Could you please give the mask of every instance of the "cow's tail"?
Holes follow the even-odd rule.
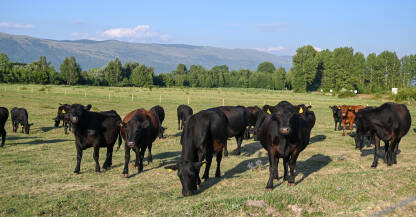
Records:
[[[120,147],[122,143],[121,130],[120,130],[118,134],[118,146],[116,151],[119,151]]]

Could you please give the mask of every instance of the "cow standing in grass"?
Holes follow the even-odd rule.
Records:
[[[334,105],[335,106],[329,106],[329,108],[330,108],[332,112],[335,125],[334,127],[334,131],[338,131],[336,130],[341,127],[342,119],[341,110],[340,108],[342,107],[338,106]]]
[[[269,170],[270,172],[269,179],[266,186],[266,189],[273,189],[273,179],[278,179],[278,166],[279,158],[283,158],[284,172],[283,179],[288,181],[289,184],[294,184],[295,176],[294,171],[297,159],[301,151],[303,151],[309,143],[310,135],[315,119],[313,112],[302,115],[299,106],[295,106],[286,101],[282,101],[272,108],[270,115],[265,116],[264,120],[258,130],[258,138],[263,146],[268,152],[270,166]],[[290,168],[290,173],[288,173],[288,165]]]
[[[69,117],[69,113],[68,113],[70,106],[69,104],[60,104],[60,105],[58,108],[57,115],[58,116],[53,119],[55,122],[55,127],[59,127],[60,121],[62,121],[64,127],[65,133],[66,134],[68,134],[68,127],[70,132],[71,130],[72,132],[72,123]]]
[[[112,164],[112,154],[114,145],[118,137],[120,146],[121,142],[120,128],[121,119],[115,110],[100,112],[90,112],[91,105],[84,106],[79,104],[74,104],[69,107],[69,117],[72,123],[73,129],[73,133],[75,137],[75,142],[77,154],[77,163],[74,172],[75,174],[79,174],[83,151],[88,148],[93,147],[94,149],[93,157],[96,164],[95,172],[100,172],[99,155],[99,151],[100,147],[107,147],[106,159],[102,167],[105,171],[110,168]]]
[[[138,166],[138,173],[143,172],[143,160],[146,149],[148,149],[148,163],[152,162],[152,153],[151,155],[152,143],[154,142],[160,131],[160,122],[158,116],[154,113],[150,111],[143,109],[138,109],[131,112],[125,116],[122,123],[121,134],[125,142],[125,162],[123,172],[124,177],[128,178],[128,165],[130,161],[130,151],[131,149],[135,152],[136,156],[135,166]]]
[[[250,113],[250,117],[248,123],[248,124],[244,137],[246,139],[250,139],[250,134],[251,128],[254,128],[256,124],[257,120],[261,114],[262,110],[257,106],[250,106],[246,108],[248,109]],[[253,129],[253,137],[255,133],[255,132]]]
[[[182,148],[181,160],[176,165],[164,167],[168,169],[178,170],[178,176],[182,185],[182,194],[185,196],[189,196],[195,194],[199,190],[201,181],[199,173],[204,160],[206,160],[206,166],[204,174],[202,178],[206,180],[209,178],[209,170],[212,162],[213,154],[216,153],[217,169],[216,167],[215,177],[221,177],[220,167],[223,149],[226,145],[228,136],[227,133],[227,125],[228,121],[223,111],[218,108],[212,108],[210,109],[201,111],[192,116],[185,127],[181,138]]]
[[[411,124],[411,117],[408,109],[404,104],[390,103],[385,103],[379,107],[371,107],[360,110],[356,114],[356,122],[357,130],[354,136],[356,147],[362,148],[363,146],[364,137],[369,134],[375,139],[375,145],[374,160],[371,167],[376,168],[378,164],[378,154],[380,147],[380,140],[384,141],[385,145],[385,159],[388,165],[397,164],[397,151],[402,137],[406,135],[410,128]]]
[[[182,130],[185,126],[189,118],[192,116],[193,112],[192,108],[186,105],[181,105],[177,107],[177,111],[178,125],[178,130]]]
[[[355,120],[355,112],[356,114],[359,110],[364,108],[364,106],[360,105],[356,106],[348,105],[342,105],[341,108],[341,113],[343,129],[343,133],[342,136],[345,136],[346,125],[349,124],[350,130],[350,134],[352,133],[353,127]]]
[[[158,136],[160,139],[164,138],[163,134],[164,132],[167,128],[162,127],[162,124],[165,118],[165,113],[163,107],[157,105],[153,107],[149,110],[152,112],[156,115],[158,116],[160,122],[160,126]]]
[[[5,124],[9,116],[9,112],[7,108],[4,107],[0,107],[0,132],[2,139],[1,147],[3,147],[5,145],[6,135]]]
[[[29,134],[30,128],[33,124],[34,123],[30,123],[29,125],[28,118],[28,113],[26,109],[24,108],[18,108],[14,107],[11,111],[11,116],[13,128],[13,132],[17,132],[17,130],[19,126],[19,124],[22,125],[22,133]]]

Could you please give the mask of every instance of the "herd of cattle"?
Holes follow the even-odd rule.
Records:
[[[192,108],[186,105],[181,105],[177,107],[178,131],[183,129],[180,141],[182,148],[181,159],[177,164],[164,167],[170,170],[177,170],[182,187],[182,195],[187,196],[195,194],[200,188],[201,180],[199,175],[201,166],[206,164],[202,179],[207,180],[213,156],[216,153],[217,166],[215,176],[220,177],[220,166],[224,150],[224,156],[228,156],[227,143],[228,138],[235,137],[237,142],[237,148],[233,153],[239,156],[243,139],[249,139],[252,132],[255,140],[258,140],[268,153],[270,173],[266,189],[273,189],[273,179],[278,179],[278,166],[279,158],[283,158],[284,171],[283,180],[292,185],[295,179],[295,167],[298,156],[309,144],[311,131],[315,124],[316,118],[311,106],[299,105],[294,105],[286,101],[282,101],[273,106],[267,104],[261,108],[257,106],[224,106],[207,109],[194,114]],[[74,173],[79,175],[83,150],[94,147],[93,157],[96,164],[96,171],[100,172],[99,155],[99,147],[107,148],[106,159],[102,167],[103,171],[109,169],[112,164],[113,148],[118,138],[118,151],[124,139],[125,143],[125,162],[122,174],[128,178],[130,157],[131,149],[136,154],[135,165],[138,169],[138,173],[143,172],[143,161],[146,148],[148,152],[148,161],[152,163],[152,144],[157,137],[162,138],[165,128],[161,126],[165,118],[164,109],[158,105],[153,107],[149,110],[141,109],[133,110],[122,119],[117,112],[113,110],[101,112],[90,111],[92,105],[68,104],[61,104],[58,108],[57,117],[53,119],[57,128],[62,120],[66,135],[68,129],[74,133],[77,156],[77,160]],[[362,148],[365,136],[375,145],[374,160],[371,166],[376,168],[381,139],[385,144],[385,160],[388,166],[397,163],[396,155],[401,138],[408,132],[411,124],[410,114],[405,104],[385,103],[378,107],[370,107],[346,105],[329,107],[332,108],[336,131],[342,123],[344,136],[347,123],[351,131],[350,136],[354,137],[356,148]],[[20,124],[26,134],[29,134],[30,126],[26,109],[22,108],[12,108],[11,113],[13,131],[16,132]],[[10,112],[5,108],[0,106],[0,131],[2,138],[1,147],[5,144],[6,136],[5,125]],[[351,133],[354,123],[356,127],[356,133]]]

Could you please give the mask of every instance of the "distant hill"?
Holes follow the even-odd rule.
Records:
[[[277,67],[282,66],[289,69],[291,62],[291,56],[278,56],[268,53],[252,49],[226,49],[207,46],[196,46],[180,44],[158,44],[132,43],[113,40],[100,41],[86,40],[77,40],[73,41],[65,40],[61,41],[35,38],[27,36],[15,35],[0,33],[0,53],[5,52],[11,61],[28,63],[39,60],[39,56],[46,56],[59,72],[59,67],[65,57],[75,56],[76,60],[84,70],[105,66],[111,60],[117,57],[124,63],[130,61],[135,61],[149,66],[153,66],[156,73],[165,72],[169,72],[175,69],[178,64],[182,63],[188,66],[192,64],[197,64],[205,67],[210,68],[216,65],[228,65],[230,69],[237,69],[246,68],[254,70],[258,64],[264,61],[272,62]]]

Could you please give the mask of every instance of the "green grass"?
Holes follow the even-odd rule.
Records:
[[[10,118],[6,124],[7,136],[6,146],[0,150],[0,216],[136,216],[263,216],[268,214],[263,208],[245,206],[246,200],[263,200],[284,216],[296,214],[287,205],[295,205],[301,209],[304,216],[358,216],[371,214],[397,203],[416,194],[416,134],[411,130],[401,141],[397,165],[388,168],[381,158],[377,169],[370,168],[373,157],[373,148],[364,148],[362,152],[354,149],[353,139],[348,136],[342,137],[340,131],[333,131],[333,121],[329,105],[344,104],[381,105],[385,99],[362,99],[358,97],[342,99],[332,96],[252,89],[207,89],[155,88],[151,90],[142,88],[43,86],[38,85],[4,85],[0,86],[1,105],[10,109],[15,106],[28,108],[30,122],[34,122],[30,135],[12,132]],[[175,172],[169,172],[162,167],[177,161],[181,150],[177,128],[176,109],[178,105],[187,103],[188,97],[194,111],[221,105],[224,99],[226,105],[252,105],[275,104],[283,99],[295,103],[312,103],[317,119],[311,137],[315,140],[300,155],[297,165],[296,186],[289,186],[281,180],[276,181],[274,191],[264,191],[269,174],[267,154],[258,142],[247,140],[243,141],[242,155],[222,158],[222,179],[213,178],[202,184],[202,192],[195,196],[183,198],[181,194],[181,185]],[[165,108],[166,118],[164,123],[166,139],[157,139],[153,145],[153,164],[145,163],[144,172],[128,179],[122,178],[124,151],[114,152],[112,169],[96,174],[91,149],[84,151],[80,175],[73,175],[76,159],[73,134],[64,135],[64,128],[53,128],[58,103],[71,103],[92,104],[94,111],[116,110],[122,117],[132,110],[143,107],[149,109],[158,103]],[[415,202],[394,211],[393,215],[406,215],[415,210]],[[229,139],[229,151],[236,148],[235,139]],[[246,165],[261,160],[261,165],[251,169]],[[100,153],[100,165],[105,161],[105,148]],[[215,177],[215,159],[209,177]],[[409,108],[414,118],[416,109],[412,104]],[[130,174],[136,173],[134,167],[130,163]],[[284,172],[280,160],[279,176]]]

